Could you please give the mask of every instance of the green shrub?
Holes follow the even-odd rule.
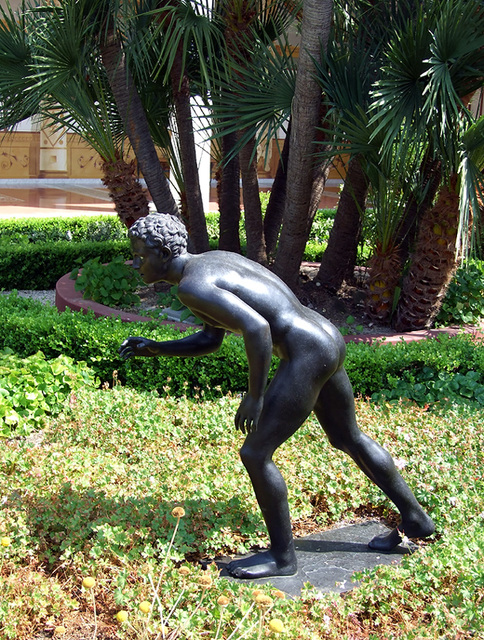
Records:
[[[228,336],[219,352],[209,356],[197,358],[141,358],[125,361],[119,358],[117,350],[123,340],[132,335],[141,335],[160,341],[180,338],[180,331],[170,325],[162,325],[155,321],[142,323],[124,323],[118,318],[95,318],[92,313],[86,314],[67,311],[61,314],[54,308],[30,299],[20,298],[13,293],[0,298],[0,348],[9,347],[21,356],[28,356],[40,350],[50,359],[64,353],[77,361],[86,361],[94,370],[101,381],[111,383],[116,375],[122,383],[141,390],[157,389],[161,393],[167,393],[169,389],[173,394],[196,393],[196,389],[219,387],[225,393],[230,390],[243,391],[247,388],[247,366],[243,341],[237,336]]]
[[[101,263],[99,257],[94,258],[83,264],[82,269],[78,267],[73,270],[70,277],[75,281],[75,291],[83,291],[83,298],[95,301],[110,307],[127,307],[139,304],[141,298],[134,292],[142,284],[142,280],[137,271],[125,263],[124,257],[118,256],[113,260],[106,264]]]
[[[484,262],[479,260],[471,260],[462,267],[458,269],[448,288],[446,295],[436,321],[438,325],[467,324],[475,324],[481,321],[484,317]]]
[[[94,376],[84,363],[75,363],[71,358],[61,355],[49,362],[41,352],[22,359],[8,348],[0,352],[0,436],[6,437],[27,435],[42,425],[47,414],[56,415],[64,408],[64,404],[71,391],[84,385],[93,386]]]
[[[481,403],[483,397],[481,388],[484,383],[484,343],[473,339],[467,334],[452,337],[443,335],[439,338],[407,343],[403,341],[394,345],[381,343],[372,344],[364,343],[348,343],[347,349],[346,367],[356,394],[375,399],[398,399],[402,397],[410,398],[421,404],[426,404],[449,398],[459,398],[468,403],[471,399]]]
[[[121,222],[116,214],[104,214],[96,216],[63,217],[45,218],[24,218],[4,219],[0,220],[0,247],[15,242],[21,244],[67,241],[74,242],[88,241],[93,242],[100,242],[126,239],[127,235],[126,227]]]
[[[97,257],[103,262],[108,262],[119,255],[126,259],[132,258],[128,240],[94,242],[85,240],[78,242],[65,241],[19,244],[7,244],[1,247],[0,256],[0,289],[12,290],[17,289],[31,289],[36,290],[54,288],[57,280],[66,274],[70,273],[78,260],[82,263]]]
[[[67,312],[59,314],[56,309],[13,294],[0,297],[0,348],[9,347],[22,357],[29,356],[40,350],[50,359],[63,353],[77,361],[86,361],[94,370],[101,381],[111,383],[116,375],[122,383],[139,390],[157,389],[161,394],[190,395],[198,393],[200,389],[220,389],[221,393],[246,391],[248,370],[243,339],[234,335],[227,335],[221,348],[217,353],[198,358],[140,358],[123,361],[118,357],[117,350],[122,341],[131,335],[145,336],[158,341],[180,338],[180,331],[169,325],[161,325],[156,321],[141,323],[123,323],[117,318],[96,319],[93,314]],[[356,395],[368,397],[386,390],[390,392],[386,397],[401,397],[406,386],[409,396],[420,402],[427,403],[439,400],[443,397],[459,397],[469,402],[469,386],[472,387],[472,400],[481,402],[480,385],[484,384],[484,344],[463,335],[392,345],[386,344],[348,343],[347,348],[346,367]],[[425,384],[425,392],[415,391],[416,384]],[[273,370],[277,363],[274,359]]]

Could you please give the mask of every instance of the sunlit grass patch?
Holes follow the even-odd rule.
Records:
[[[112,389],[81,389],[71,396],[62,413],[47,424],[40,443],[25,438],[5,441],[0,453],[2,480],[2,512],[0,524],[0,637],[34,640],[41,631],[52,635],[58,627],[65,629],[65,639],[82,620],[85,637],[112,638],[247,638],[272,637],[303,638],[471,638],[483,633],[484,573],[484,542],[483,415],[459,407],[430,413],[407,402],[386,407],[359,400],[357,405],[360,427],[390,450],[409,485],[437,523],[437,536],[397,566],[380,567],[361,577],[362,585],[342,598],[331,594],[317,597],[309,589],[299,600],[276,598],[269,587],[261,590],[272,601],[271,608],[261,609],[253,597],[253,586],[221,580],[214,565],[204,572],[196,560],[249,551],[250,547],[267,545],[267,537],[248,477],[237,455],[243,438],[232,425],[239,398],[224,395],[216,400],[160,398],[157,394],[142,394],[119,386]],[[393,516],[392,505],[346,456],[329,445],[318,423],[312,418],[275,455],[288,484],[290,505],[296,533],[310,526],[316,529],[373,512]],[[96,581],[91,588],[81,586],[87,576]]]

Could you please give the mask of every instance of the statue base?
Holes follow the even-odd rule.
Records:
[[[389,553],[371,550],[367,543],[375,536],[390,530],[378,521],[366,521],[361,523],[331,529],[294,540],[298,565],[298,573],[292,576],[278,576],[253,580],[238,580],[230,576],[225,569],[230,559],[222,558],[216,560],[216,564],[221,570],[220,576],[246,584],[269,584],[293,597],[299,596],[304,585],[310,583],[318,592],[330,592],[341,593],[350,590],[359,584],[352,580],[353,573],[381,565],[386,565],[401,561],[404,555],[409,553],[417,547],[413,542],[408,546],[399,545]]]

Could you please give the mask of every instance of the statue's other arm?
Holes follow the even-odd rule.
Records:
[[[217,286],[213,286],[202,294],[192,292],[191,287],[179,288],[178,295],[181,301],[199,317],[206,318],[216,326],[221,326],[230,331],[242,334],[245,345],[249,368],[249,377],[248,392],[244,397],[240,405],[235,418],[236,427],[246,433],[256,429],[263,405],[263,399],[268,377],[271,362],[273,345],[270,326],[267,320],[248,304],[232,293]]]

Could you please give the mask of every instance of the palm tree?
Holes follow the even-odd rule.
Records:
[[[397,302],[401,277],[406,261],[401,245],[406,241],[411,243],[416,234],[413,229],[422,218],[408,215],[417,211],[421,217],[428,211],[442,175],[445,185],[457,184],[452,176],[467,166],[459,140],[462,130],[459,120],[473,121],[460,99],[482,83],[482,14],[480,3],[454,0],[449,2],[372,3],[372,9],[387,16],[383,23],[369,20],[370,30],[358,28],[355,32],[363,35],[363,46],[354,46],[354,35],[329,49],[326,64],[319,69],[320,81],[334,111],[333,127],[328,127],[337,145],[346,149],[352,158],[359,157],[368,180],[376,217],[376,241],[374,255],[369,264],[368,311],[377,321],[388,322]],[[423,289],[420,282],[418,286],[430,300],[430,308],[437,308],[444,286]],[[462,174],[459,184],[467,184],[462,193],[476,193],[477,183],[468,181],[473,172],[467,172],[467,177]],[[403,294],[398,304],[400,310],[417,297]],[[436,233],[433,239],[434,250],[443,254],[442,243]],[[365,74],[368,51],[375,67]],[[427,305],[420,310],[427,320],[430,316]],[[374,25],[378,25],[378,39],[374,42]],[[465,203],[461,203],[461,213],[469,209]],[[430,244],[419,242],[418,251]],[[369,83],[360,83],[362,77],[370,79]],[[439,271],[445,270],[442,262]]]
[[[480,175],[463,143],[463,136],[474,120],[467,108],[468,96],[481,86],[484,73],[484,13],[480,2],[455,1],[425,3],[417,17],[417,29],[407,26],[396,35],[386,54],[387,61],[375,95],[375,112],[373,122],[379,135],[383,135],[382,156],[389,156],[389,149],[402,135],[412,136],[420,150],[421,166],[425,166],[424,160],[431,158],[442,173],[441,187],[435,205],[424,210],[420,221],[418,236],[403,285],[395,316],[394,326],[400,330],[417,329],[430,326],[437,314],[447,286],[455,270],[459,244],[465,248],[469,227],[471,206],[480,190]],[[404,74],[401,70],[412,71],[412,75]]]
[[[212,85],[218,89],[212,93],[213,106],[215,117],[216,135],[222,138],[237,132],[237,142],[229,154],[228,161],[238,153],[241,178],[247,240],[247,255],[258,262],[267,263],[267,254],[259,192],[256,149],[265,139],[269,145],[277,133],[278,126],[274,128],[275,121],[280,122],[280,114],[274,111],[274,97],[269,94],[277,87],[276,94],[281,95],[280,86],[287,88],[285,81],[288,58],[285,46],[278,48],[281,36],[295,19],[297,3],[278,0],[221,0],[216,5],[224,25],[224,36],[227,47],[224,66],[216,70],[218,74]],[[290,106],[290,97],[287,109],[287,116]]]
[[[252,37],[251,58],[241,65],[228,54],[227,68],[220,69],[212,84],[218,89],[211,94],[214,119],[215,140],[223,140],[229,136],[237,136],[237,141],[226,148],[219,161],[224,173],[226,165],[240,154],[245,145],[269,148],[274,139],[278,145],[278,133],[280,129],[288,131],[287,124],[290,120],[291,106],[294,93],[296,70],[293,47],[289,45],[284,34],[272,41],[266,43],[267,37],[257,39],[257,47]],[[255,246],[265,246],[268,253],[274,251],[281,224],[285,199],[289,138],[287,134],[284,147],[280,152],[279,164],[262,228],[260,208],[252,213],[244,212],[255,222],[248,237],[254,238]],[[256,157],[252,151],[245,154],[246,167]],[[238,224],[232,227],[238,232]],[[246,219],[246,228],[251,223]]]
[[[126,5],[130,10],[130,3],[120,5],[114,0],[105,0],[101,3],[95,2],[94,11],[88,17],[94,16],[98,34],[100,34],[99,49],[110,87],[123,122],[126,132],[137,158],[138,165],[146,181],[156,207],[160,211],[174,215],[178,215],[178,210],[159,160],[151,135],[148,119],[130,69],[126,62],[124,48],[130,45],[129,31],[124,30],[123,12]],[[87,8],[92,11],[91,0],[87,0]],[[80,3],[76,0],[73,4],[79,7]],[[132,16],[128,15],[128,25]]]
[[[412,1],[395,3],[377,2],[337,3],[332,32],[326,53],[322,52],[322,63],[317,65],[317,75],[329,113],[328,118],[324,125],[328,147],[322,154],[327,157],[346,153],[350,158],[346,162],[346,175],[333,226],[317,277],[323,286],[337,292],[343,281],[352,279],[369,188],[376,194],[376,228],[377,234],[373,264],[375,276],[371,295],[374,302],[378,295],[374,288],[381,289],[388,296],[389,284],[381,279],[381,261],[395,252],[394,242],[388,232],[398,230],[402,207],[388,208],[384,195],[380,193],[382,185],[388,184],[398,191],[395,172],[391,170],[391,163],[381,166],[379,147],[381,140],[371,136],[372,129],[369,125],[369,113],[372,85],[379,76],[383,48],[395,29],[412,15]],[[388,300],[380,308],[388,308]]]
[[[104,180],[121,218],[128,226],[139,217],[148,213],[148,201],[137,177],[135,163],[125,161],[124,142],[125,135],[124,124],[116,107],[104,67],[99,64],[100,51],[97,47],[98,26],[87,3],[67,1],[58,6],[37,7],[26,4],[18,17],[9,7],[2,11],[2,23],[0,29],[0,87],[5,107],[2,111],[2,126],[11,128],[27,116],[42,115],[61,128],[66,127],[76,133],[98,152],[103,161]]]

